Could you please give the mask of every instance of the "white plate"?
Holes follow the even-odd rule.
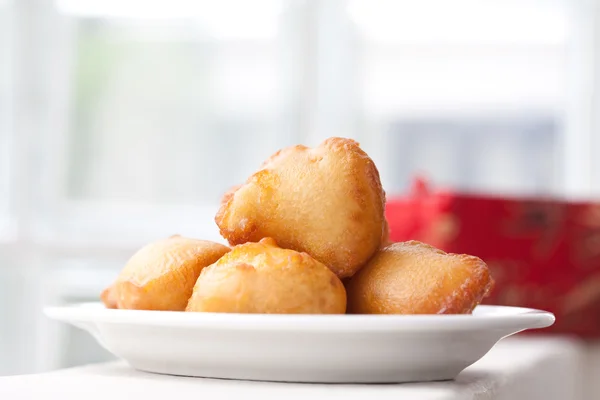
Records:
[[[343,383],[348,382],[396,382],[446,380],[454,379],[461,371],[484,356],[500,339],[526,329],[549,327],[554,323],[554,316],[546,312],[522,308],[494,306],[478,306],[472,315],[279,315],[194,313],[106,309],[101,303],[86,303],[65,307],[48,307],[45,311],[49,317],[72,324],[88,331],[109,351],[125,360],[134,368],[145,371],[166,374],[202,377],[276,381]]]

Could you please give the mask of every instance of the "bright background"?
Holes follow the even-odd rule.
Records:
[[[425,174],[434,184],[465,190],[514,195],[531,194],[600,198],[599,74],[600,48],[600,0],[499,0],[209,0],[186,1],[82,0],[0,0],[0,375],[39,371],[103,360],[109,357],[87,334],[47,320],[40,311],[45,304],[95,300],[135,250],[148,241],[177,233],[221,241],[213,219],[221,193],[244,180],[264,159],[283,146],[299,143],[314,146],[328,136],[355,137],[378,164],[386,191],[391,195],[404,192],[415,174]]]

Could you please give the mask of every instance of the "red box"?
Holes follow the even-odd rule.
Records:
[[[555,325],[542,332],[566,333],[588,338],[600,337],[600,203],[574,202],[548,198],[513,198],[445,191],[430,191],[422,181],[417,181],[407,196],[388,196],[386,211],[392,241],[420,240],[449,252],[471,254],[480,257],[490,266],[495,282],[494,290],[483,303],[537,308],[554,312],[557,318]]]

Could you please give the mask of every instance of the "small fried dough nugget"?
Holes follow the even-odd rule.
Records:
[[[290,314],[343,314],[346,310],[346,295],[344,285],[330,269],[307,254],[280,248],[272,238],[265,238],[257,243],[248,243],[234,247],[231,251],[212,265],[204,269],[197,281],[187,307],[186,311],[199,312],[247,313]]]
[[[246,183],[225,195],[215,219],[222,235],[232,245],[254,242],[266,237],[272,237],[284,248],[307,253],[327,266],[341,278],[350,277],[366,263],[380,246],[382,238],[386,236],[384,215],[385,197],[378,170],[369,156],[353,140],[342,138],[329,138],[314,149],[299,145],[280,150],[263,163],[262,168],[248,179]]]
[[[491,289],[493,282],[486,264],[479,258],[467,255],[450,254],[418,241],[395,243],[381,250],[354,276],[346,282],[348,301],[348,312],[358,314],[468,314],[478,305]]]
[[[202,269],[213,263],[230,250],[228,247],[214,242],[187,238],[176,235],[169,238],[148,244],[133,255],[122,270],[114,284],[105,290],[101,297],[107,308],[173,311],[184,311],[196,281]]]

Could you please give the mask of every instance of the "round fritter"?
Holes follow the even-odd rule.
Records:
[[[360,314],[459,314],[470,313],[487,294],[493,284],[487,265],[479,258],[467,255],[450,254],[423,243],[415,241],[392,244],[381,250],[356,274],[346,282],[348,301],[348,312]]]
[[[261,169],[250,177],[247,182],[225,196],[215,219],[222,235],[233,245],[257,241],[266,237],[273,237],[280,246],[309,254],[326,265],[341,278],[352,276],[375,253],[386,234],[384,214],[385,194],[381,185],[379,173],[371,158],[353,140],[341,138],[330,138],[317,147],[312,149],[301,145],[286,148],[276,153],[264,163]]]
[[[202,269],[216,261],[230,250],[229,247],[213,242],[182,237],[176,235],[169,238],[151,243],[143,247],[130,258],[114,284],[103,292],[101,297],[107,308],[176,311],[184,311],[196,281]]]
[[[204,269],[197,280],[192,296],[189,301],[186,311],[204,312],[288,314],[344,314],[346,309],[346,294],[343,284],[331,270],[307,254],[280,248],[272,238],[266,238],[257,243],[248,243],[234,247],[231,251],[212,265]]]

